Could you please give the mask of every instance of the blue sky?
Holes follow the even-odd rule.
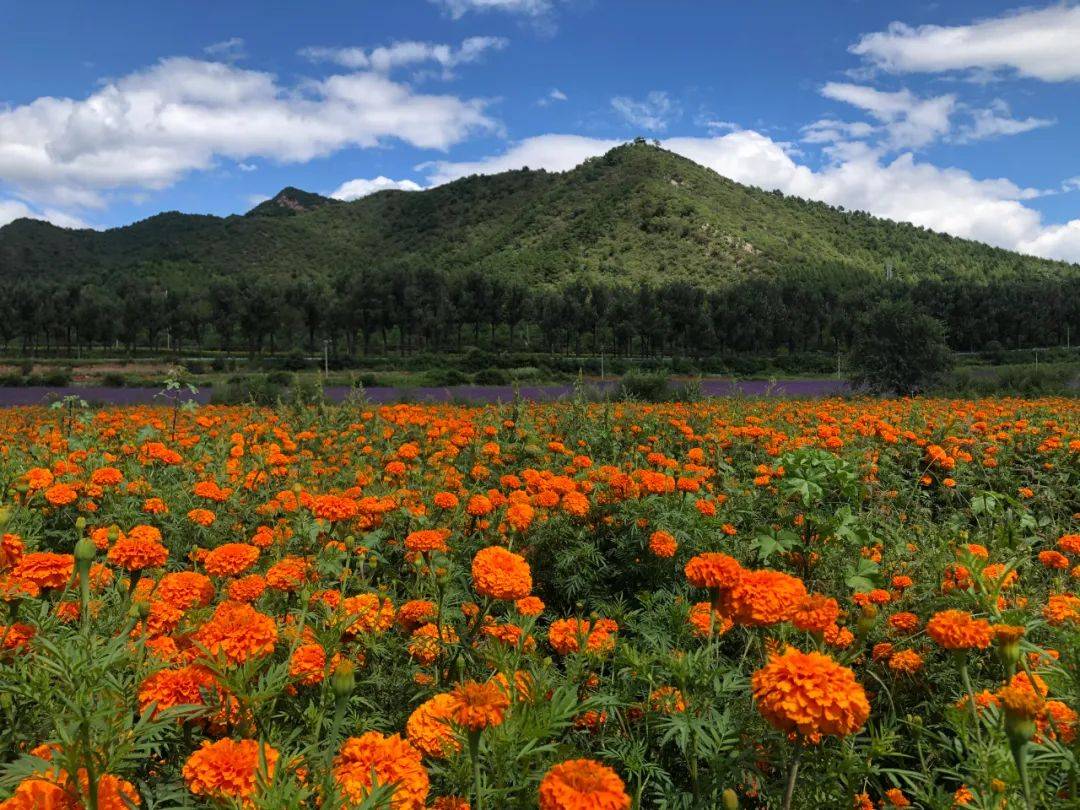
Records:
[[[0,13],[0,223],[30,215],[68,226],[112,227],[168,210],[237,214],[288,184],[349,199],[382,187],[419,189],[467,174],[527,166],[563,170],[636,134],[651,138],[736,180],[872,212],[1039,255],[1080,261],[1080,6],[1073,3],[1019,7],[1009,3],[756,2],[752,3],[622,0],[389,0],[374,2],[32,2],[1,0]]]

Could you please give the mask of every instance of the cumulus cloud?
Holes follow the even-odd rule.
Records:
[[[0,227],[20,218],[43,220],[64,228],[87,228],[87,224],[79,218],[55,209],[36,210],[20,200],[0,199]]]
[[[557,88],[553,88],[548,94],[542,97],[536,102],[538,106],[544,107],[556,102],[568,101],[568,96],[563,92]]]
[[[957,102],[956,96],[951,94],[922,99],[906,89],[893,92],[882,91],[868,86],[849,83],[829,82],[821,89],[822,96],[858,107],[880,122],[887,133],[889,144],[892,148],[907,148],[923,146],[947,134],[951,128],[950,117],[956,108]]]
[[[665,130],[670,122],[681,114],[678,104],[663,91],[650,91],[644,99],[636,99],[625,96],[617,96],[611,99],[611,105],[620,116],[631,125],[652,132],[660,132]]]
[[[210,168],[219,157],[239,162],[259,157],[284,163],[307,161],[347,147],[374,147],[394,138],[419,148],[444,150],[473,133],[498,129],[485,112],[485,100],[419,93],[376,72],[343,73],[295,86],[284,86],[270,73],[240,69],[234,65],[183,58],[168,58],[151,67],[108,82],[84,99],[42,97],[24,105],[0,109],[0,180],[33,202],[70,207],[102,206],[104,192],[115,189],[163,189],[191,171]]]
[[[1023,203],[1041,194],[1035,189],[1022,187],[1006,179],[980,179],[961,169],[936,167],[905,153],[887,161],[876,149],[850,150],[845,158],[816,170],[798,162],[791,147],[750,129],[713,137],[680,137],[663,140],[663,146],[739,182],[855,209],[1016,250],[1052,258],[1080,261],[1080,219],[1061,225],[1044,225],[1039,212]],[[579,136],[550,134],[524,139],[498,155],[471,162],[434,161],[417,168],[427,173],[432,185],[447,182],[467,175],[499,172],[526,166],[562,172],[613,147],[617,141]]]
[[[477,36],[465,39],[457,49],[450,45],[416,41],[400,41],[369,49],[358,47],[345,47],[341,48],[317,46],[302,49],[299,54],[312,62],[330,62],[351,70],[368,69],[381,73],[387,73],[397,68],[433,62],[442,68],[444,77],[449,78],[454,67],[478,61],[488,51],[505,49],[509,41],[503,37]]]
[[[542,17],[549,14],[553,7],[551,0],[430,0],[435,4],[443,7],[453,19],[459,19],[470,12],[498,11],[530,17]]]
[[[1021,134],[1036,129],[1053,125],[1056,120],[1044,118],[1030,117],[1022,119],[1013,118],[1007,104],[998,98],[989,108],[972,110],[970,123],[959,130],[957,140],[961,142],[980,140],[1002,136]]]
[[[892,22],[886,31],[864,35],[849,49],[876,67],[891,72],[899,73],[974,70],[982,73],[1004,71],[1052,82],[1080,79],[1080,6],[1060,4],[1040,9],[1024,9],[1018,12],[961,26],[926,25],[914,27],[901,22]]]
[[[343,183],[329,195],[333,198],[348,201],[352,201],[379,191],[390,189],[395,189],[407,191],[419,191],[423,187],[411,180],[395,180],[381,175],[372,179],[359,178],[350,180]]]
[[[239,37],[233,37],[226,40],[210,44],[203,49],[204,52],[213,58],[227,61],[241,59],[245,57],[245,40]]]

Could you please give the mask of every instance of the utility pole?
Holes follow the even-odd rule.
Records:
[[[325,338],[323,339],[324,351],[324,376],[328,378],[328,350],[329,340]]]

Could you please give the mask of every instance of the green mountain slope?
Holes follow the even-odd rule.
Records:
[[[684,280],[711,286],[755,276],[792,277],[867,273],[912,279],[959,277],[983,280],[1078,273],[1080,266],[1034,258],[918,228],[738,184],[673,153],[643,143],[625,144],[566,173],[524,170],[467,178],[422,192],[383,191],[347,204],[289,187],[244,215],[224,218],[168,212],[125,227],[100,232],[64,230],[42,222],[20,220],[0,229],[0,278],[87,276],[116,278],[128,274],[192,280],[249,271],[272,277],[321,276],[400,263],[443,271],[479,269],[532,284],[561,282],[583,276],[613,280]]]

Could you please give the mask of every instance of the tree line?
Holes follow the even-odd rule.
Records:
[[[257,354],[293,350],[322,353],[324,342],[335,357],[351,359],[373,354],[446,353],[476,347],[497,351],[699,357],[727,353],[832,352],[849,347],[854,319],[880,301],[905,298],[943,323],[952,349],[978,352],[994,341],[1008,348],[1062,345],[1075,340],[1069,325],[1080,323],[1080,277],[1040,277],[973,281],[969,279],[902,280],[871,276],[826,279],[756,277],[712,289],[686,282],[624,284],[604,279],[577,280],[558,286],[536,286],[475,271],[452,273],[406,267],[346,271],[326,279],[272,279],[246,273],[213,278],[205,285],[128,277],[109,282],[26,280],[0,282],[0,342],[24,354],[103,349],[216,350]]]

